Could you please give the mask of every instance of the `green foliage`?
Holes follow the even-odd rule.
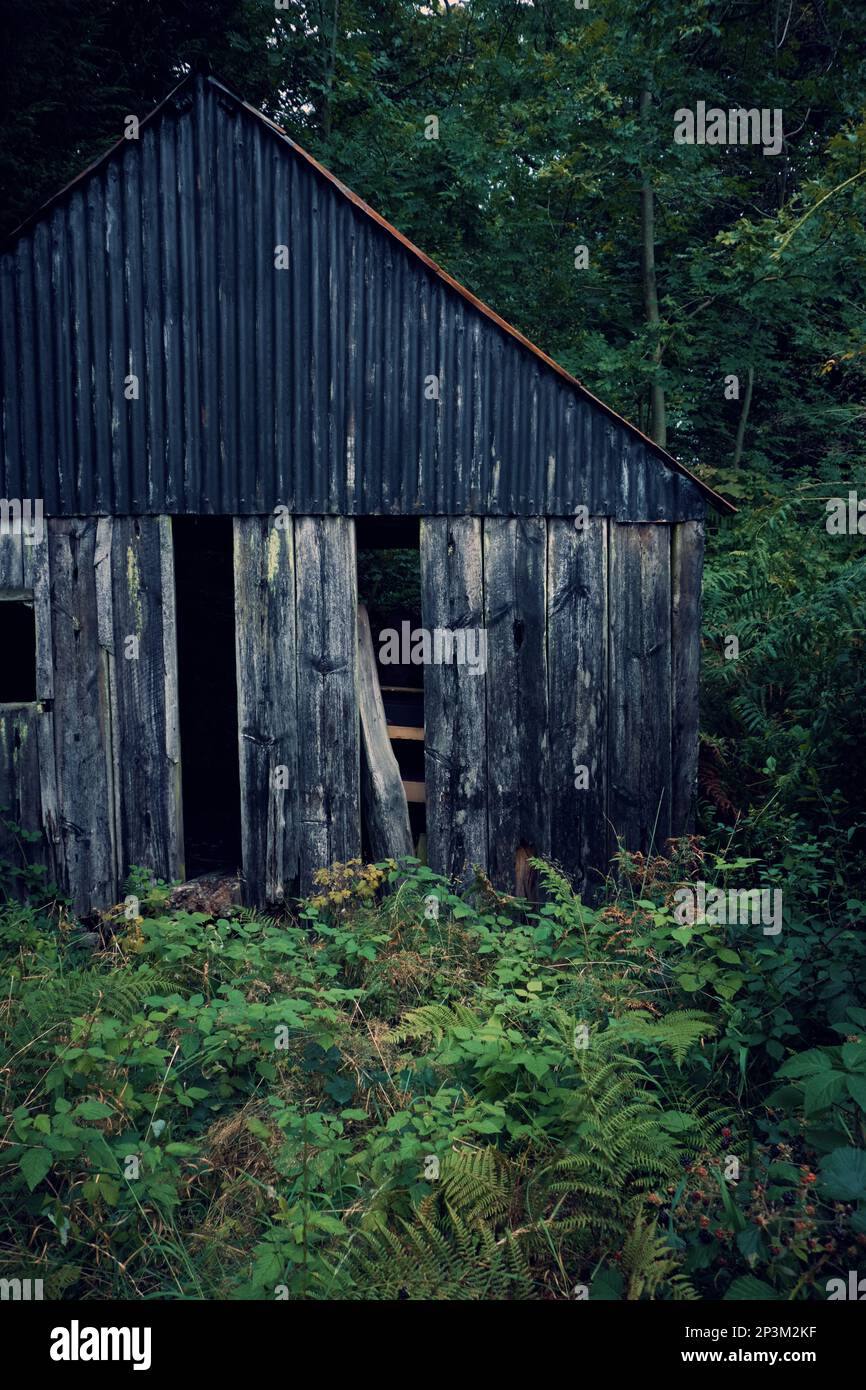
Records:
[[[863,1229],[861,1044],[852,1032],[866,1014],[845,1016],[843,1040],[786,1060],[765,1106],[737,1107],[738,1056],[729,1044],[734,1008],[724,991],[704,992],[699,1011],[675,985],[683,943],[670,938],[664,901],[630,899],[627,886],[600,909],[583,906],[552,866],[540,865],[546,899],[536,907],[498,898],[482,879],[462,898],[425,866],[409,861],[369,869],[334,866],[296,916],[270,920],[240,910],[225,919],[165,910],[138,879],[143,916],[110,909],[85,943],[68,917],[10,903],[0,916],[5,967],[6,1135],[0,1178],[3,1272],[32,1266],[32,1231],[42,1230],[38,1275],[54,1281],[62,1296],[365,1298],[567,1298],[668,1299],[721,1296],[736,1278],[756,1277],[784,1295],[811,1296],[807,1264],[815,1251],[827,1276],[851,1263],[846,1247]],[[665,897],[659,865],[641,871],[642,890]],[[94,1239],[110,1251],[112,1260],[90,1261]],[[666,862],[676,875],[688,860],[680,849]],[[425,914],[431,891],[441,904],[438,918]]]
[[[397,626],[405,618],[421,619],[420,568],[418,550],[360,550],[358,556],[358,583],[359,599],[367,604],[373,631],[378,632],[382,627]]]
[[[776,1075],[788,1081],[783,1098],[788,1102],[792,1100],[807,1121],[821,1123],[828,1111],[832,1111],[835,1122],[843,1125],[846,1138],[859,1133],[866,1139],[863,1117],[866,1113],[866,1044],[853,1033],[851,1039],[836,1047],[815,1048],[796,1053],[783,1064]],[[859,1016],[865,1011],[856,1010]]]
[[[419,1207],[412,1222],[401,1221],[397,1228],[362,1233],[325,1283],[325,1297],[353,1300],[446,1300],[451,1301],[524,1300],[534,1297],[533,1280],[517,1241],[508,1234],[500,1241],[487,1225],[466,1222],[447,1201],[440,1212],[434,1198],[428,1197]]]
[[[832,489],[802,486],[795,498],[752,509],[720,541],[705,573],[703,592],[704,644],[703,679],[703,720],[708,731],[702,762],[704,794],[726,826],[734,814],[752,818],[740,840],[751,844],[747,852],[780,855],[786,869],[800,869],[799,843],[818,833],[825,856],[822,865],[827,906],[839,904],[829,895],[844,882],[844,873],[863,869],[864,835],[859,714],[866,700],[866,674],[861,656],[862,634],[866,617],[866,562],[856,538],[827,536],[822,498]],[[726,657],[726,640],[737,637],[740,654]],[[772,816],[759,814],[772,798]]]
[[[56,886],[48,883],[46,868],[39,860],[43,837],[41,832],[27,830],[5,813],[0,805],[0,843],[9,857],[0,856],[0,903],[27,902],[46,905],[60,900],[61,896]]]

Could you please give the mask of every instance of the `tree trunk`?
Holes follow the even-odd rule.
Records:
[[[646,321],[652,330],[656,340],[653,350],[653,361],[656,368],[651,387],[651,402],[650,429],[651,437],[663,448],[666,444],[666,416],[664,391],[660,377],[662,354],[655,262],[654,197],[649,169],[644,164],[641,175],[641,250],[642,286]],[[641,91],[640,104],[640,118],[643,125],[647,125],[651,100],[649,86]]]
[[[743,400],[736,434],[734,452],[732,462],[732,467],[737,468],[740,464],[742,456],[746,428],[750,409],[754,380],[754,368],[751,364],[748,369],[746,389]]]

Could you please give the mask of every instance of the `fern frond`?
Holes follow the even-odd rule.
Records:
[[[430,1037],[436,1042],[461,1027],[476,1030],[481,1028],[482,1022],[472,1010],[460,1003],[446,1004],[434,1003],[407,1011],[398,1026],[387,1033],[385,1040],[389,1043],[398,1043]]]
[[[477,1150],[464,1149],[450,1152],[442,1158],[440,1166],[439,1191],[444,1201],[470,1226],[486,1221],[499,1222],[507,1216],[513,1204],[516,1179],[516,1167],[494,1147]]]
[[[412,1221],[400,1221],[399,1230],[386,1229],[358,1233],[348,1253],[337,1266],[332,1266],[316,1292],[324,1298],[353,1300],[467,1301],[526,1300],[533,1298],[533,1281],[518,1241],[509,1234],[499,1240],[488,1225],[470,1226],[450,1204],[436,1197],[429,1197],[421,1204]]]
[[[692,1047],[703,1038],[716,1036],[718,1025],[709,1014],[693,1010],[677,1010],[657,1018],[637,1012],[629,1014],[611,1024],[609,1030],[622,1039],[655,1045],[669,1050],[677,1066],[682,1065]]]
[[[678,1300],[698,1298],[685,1276],[678,1273],[679,1260],[663,1235],[658,1230],[656,1221],[646,1222],[642,1214],[638,1214],[622,1246],[621,1268],[627,1280],[626,1300],[635,1301],[645,1298],[652,1301],[664,1286],[670,1286],[672,1297]]]

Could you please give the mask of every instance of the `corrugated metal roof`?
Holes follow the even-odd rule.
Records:
[[[3,496],[42,497],[47,513],[263,513],[280,504],[305,513],[573,514],[579,504],[626,521],[699,517],[708,500],[721,510],[735,510],[472,296],[264,117],[210,77],[190,76],[141,124],[139,140],[123,140],[15,232],[0,260],[0,376]],[[289,247],[288,270],[274,268],[277,245]],[[138,379],[138,399],[126,399],[124,383],[131,374]],[[438,378],[439,399],[427,399],[426,381]]]

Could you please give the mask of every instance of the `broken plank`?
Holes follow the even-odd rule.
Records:
[[[412,855],[414,849],[406,797],[398,765],[391,746],[379,682],[368,613],[365,605],[358,604],[358,689],[362,752],[362,790],[366,829],[373,857],[377,860]]]

